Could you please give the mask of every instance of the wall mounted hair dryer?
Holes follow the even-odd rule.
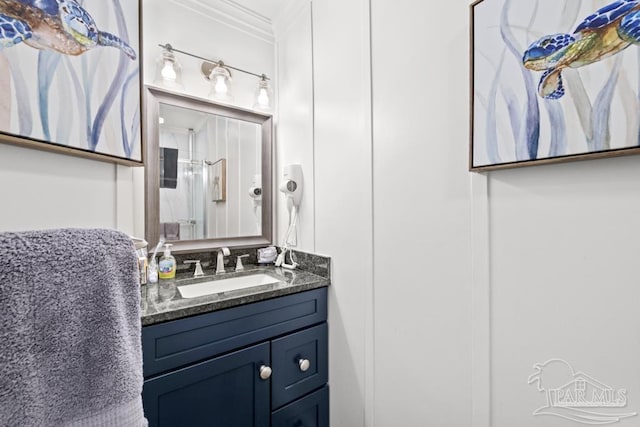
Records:
[[[295,261],[295,255],[291,252],[291,248],[297,246],[297,232],[296,228],[297,224],[298,211],[301,203],[303,191],[303,178],[301,165],[295,164],[284,167],[283,181],[279,188],[286,198],[289,215],[289,225],[284,237],[284,240],[281,247],[282,251],[276,260],[275,265],[293,269],[298,265]],[[286,259],[287,251],[289,254],[290,264],[286,264]]]
[[[301,165],[297,164],[289,165],[284,168],[283,177],[283,181],[280,186],[280,190],[287,198],[287,207],[290,212],[292,207],[288,206],[291,204],[297,208],[299,208],[301,202],[303,190],[303,178]]]

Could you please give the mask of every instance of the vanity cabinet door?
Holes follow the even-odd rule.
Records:
[[[269,427],[270,409],[270,381],[261,379],[260,368],[270,364],[270,343],[263,343],[153,378],[144,381],[143,398],[145,413],[151,427]]]

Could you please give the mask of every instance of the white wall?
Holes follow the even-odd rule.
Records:
[[[468,2],[457,2],[371,1],[371,48],[372,84],[369,92],[367,2],[335,3],[331,0],[313,1],[315,109],[316,250],[332,255],[334,268],[330,310],[332,426],[399,425],[453,427],[558,427],[573,424],[559,418],[533,417],[533,411],[544,404],[544,396],[526,383],[534,364],[561,357],[578,369],[616,388],[628,388],[629,412],[640,410],[640,340],[638,269],[639,159],[631,157],[477,174],[467,173],[468,123]],[[372,95],[373,135],[367,133],[367,103]],[[373,348],[370,343],[369,311],[373,310]],[[639,423],[637,416],[619,424],[633,427]]]
[[[638,257],[640,253],[638,218],[640,214],[640,158],[631,157],[491,173],[489,177],[489,195],[491,274],[491,375],[492,427],[565,426],[567,421],[559,419],[533,419],[532,412],[544,404],[544,396],[526,383],[534,365],[556,357],[566,360],[575,368],[616,389],[628,389],[628,407],[620,412],[640,412],[640,311],[638,307],[640,297]],[[620,423],[621,426],[638,426],[640,420],[636,417]]]
[[[466,55],[453,59],[460,69],[456,74],[455,67],[430,70],[431,56],[417,54],[416,41],[433,38],[440,23],[429,5],[416,2],[372,2],[370,27],[369,2],[338,2],[318,0],[313,2],[314,55],[316,206],[316,250],[332,255],[334,272],[330,296],[331,420],[333,426],[412,425],[465,426],[471,423],[471,369],[469,199],[466,144],[442,144],[448,140],[466,140],[466,127],[459,125],[460,112],[466,109],[466,85],[455,88],[455,81],[466,79]],[[452,49],[465,49],[466,24],[447,29],[453,38],[436,49],[434,55],[449,55]],[[442,4],[443,13],[457,14],[466,7]],[[432,79],[424,79],[428,68]]]
[[[315,151],[316,251],[330,255],[332,259],[332,286],[329,291],[331,425],[335,427],[363,426],[367,416],[364,406],[371,407],[372,377],[372,338],[371,296],[373,280],[371,133],[369,30],[369,0],[356,0],[348,2],[337,0],[313,1],[313,36],[315,131]]]
[[[315,251],[315,178],[313,128],[313,69],[311,0],[293,0],[282,12],[275,25],[276,33],[277,70],[279,83],[277,92],[278,120],[276,124],[275,153],[275,177],[276,189],[282,182],[283,168],[290,164],[300,164],[303,171],[304,190],[298,218],[298,248],[305,251]],[[288,214],[282,193],[277,190],[274,194],[276,201],[276,217],[278,234],[274,237],[277,243],[282,243],[282,234],[288,227]]]
[[[131,168],[102,162],[8,145],[0,144],[0,197],[3,207],[0,211],[0,231],[15,231],[67,227],[98,227],[119,229],[127,233],[141,235],[143,228],[133,215],[133,206],[140,201],[140,194],[133,186],[133,176],[139,173]]]
[[[461,427],[470,425],[471,371],[469,175],[467,171],[467,42],[466,5],[459,2],[418,2],[407,0],[388,1],[372,0],[373,135],[375,332],[375,425],[380,426],[403,425],[419,426]],[[442,16],[459,17],[451,20],[443,20]]]

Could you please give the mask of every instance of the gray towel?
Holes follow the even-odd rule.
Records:
[[[178,160],[179,150],[177,149],[161,147],[160,150],[160,188],[165,188],[176,189],[177,187]]]
[[[0,426],[146,426],[141,404],[142,376],[140,300],[137,260],[134,247],[128,236],[117,231],[65,229],[57,230],[0,234]]]

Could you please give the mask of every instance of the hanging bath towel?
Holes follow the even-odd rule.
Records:
[[[142,427],[148,425],[143,414],[141,396],[143,378],[142,373],[139,276],[134,246],[126,234],[110,230],[55,230],[0,234],[0,426],[33,426]]]

